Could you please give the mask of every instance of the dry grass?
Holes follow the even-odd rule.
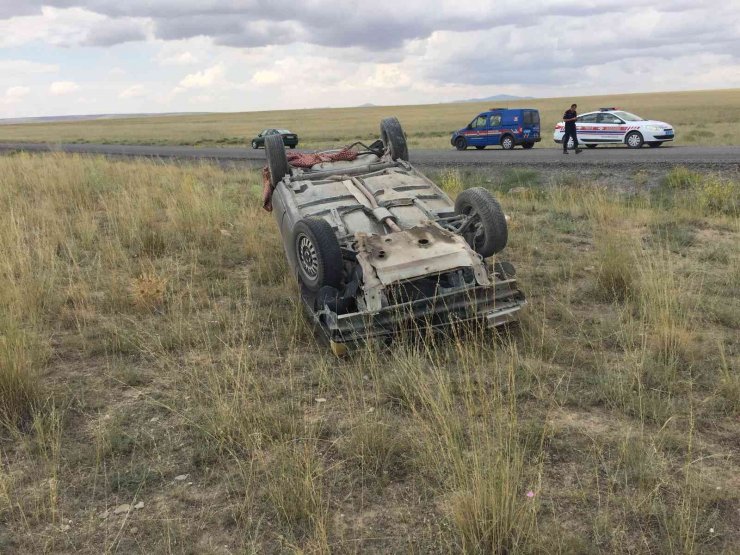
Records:
[[[398,116],[409,136],[411,146],[425,148],[451,148],[449,141],[451,131],[464,127],[481,111],[491,108],[491,103],[457,103],[451,104],[253,112],[114,119],[95,121],[2,125],[0,140],[63,143],[78,142],[124,144],[174,144],[208,146],[247,146],[253,137],[265,128],[288,128],[299,134],[302,147],[313,148],[340,145],[377,136],[379,119],[391,115]],[[541,111],[543,140],[537,147],[555,147],[551,132],[567,107],[575,101],[583,113],[604,106],[617,106],[645,117],[669,122],[676,127],[676,144],[709,145],[740,145],[740,90],[725,90],[632,94],[619,94],[603,96],[536,99],[504,103],[508,107],[534,107]]]
[[[530,301],[519,327],[500,336],[476,329],[452,329],[447,336],[400,339],[386,350],[370,347],[341,362],[317,345],[302,316],[272,218],[261,211],[259,174],[207,165],[173,166],[78,157],[24,155],[0,158],[0,232],[0,450],[0,551],[17,553],[116,552],[211,553],[345,552],[494,553],[733,553],[740,549],[736,520],[740,501],[738,301],[740,223],[733,205],[696,202],[696,195],[736,194],[738,183],[674,169],[658,191],[627,196],[583,185],[533,187],[524,192],[497,194],[512,219],[508,252]],[[483,178],[447,170],[441,180],[452,193],[483,182]],[[519,171],[496,186],[504,191],[527,180]],[[721,183],[723,194],[706,193],[706,184]]]

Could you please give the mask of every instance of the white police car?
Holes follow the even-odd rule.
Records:
[[[645,143],[652,147],[659,147],[665,142],[674,140],[674,129],[669,123],[645,119],[639,116],[614,108],[602,108],[598,111],[592,112],[578,116],[576,123],[578,141],[590,148],[594,148],[600,144],[623,143],[630,148],[641,148]],[[556,125],[553,138],[556,143],[562,144],[565,128],[565,124],[561,121]],[[569,143],[569,148],[573,146],[572,139]]]

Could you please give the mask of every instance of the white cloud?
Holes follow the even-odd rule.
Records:
[[[22,86],[14,86],[8,88],[5,93],[4,99],[8,102],[17,102],[27,96],[31,91],[30,87]]]
[[[251,83],[258,85],[273,84],[277,83],[281,81],[281,76],[278,72],[271,70],[259,70],[254,73],[251,79]]]
[[[118,97],[122,99],[135,98],[141,97],[146,94],[146,90],[144,86],[137,84],[138,85],[133,85],[121,91]]]
[[[135,40],[143,40],[151,34],[152,23],[146,18],[108,17],[92,10],[75,7],[64,9],[44,6],[39,13],[0,19],[0,47],[15,47],[34,42],[41,42],[56,46],[69,47],[82,45],[103,47]]]
[[[80,85],[72,81],[56,81],[51,84],[49,90],[50,94],[57,96],[66,95],[74,93],[81,89]]]
[[[59,71],[59,66],[55,64],[49,64],[36,62],[25,60],[0,60],[0,73],[33,74],[55,73]]]
[[[186,89],[199,88],[203,88],[212,86],[223,79],[225,69],[223,63],[219,63],[202,71],[186,75],[179,83],[179,88]]]
[[[189,51],[185,51],[183,52],[168,54],[162,54],[156,58],[160,65],[167,66],[179,66],[192,65],[198,63],[198,58]]]

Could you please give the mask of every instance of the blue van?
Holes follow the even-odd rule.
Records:
[[[537,109],[516,109],[494,108],[480,114],[466,127],[452,133],[451,144],[459,150],[464,150],[472,146],[480,150],[490,145],[499,145],[505,150],[510,150],[519,145],[526,149],[532,148],[536,142],[541,141],[540,130],[540,116]]]

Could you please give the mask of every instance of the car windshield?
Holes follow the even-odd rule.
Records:
[[[278,133],[283,134],[292,134],[292,132],[288,130],[284,129],[280,129],[279,128]]]
[[[634,114],[622,111],[617,111],[612,113],[625,121],[645,121],[643,118]]]

